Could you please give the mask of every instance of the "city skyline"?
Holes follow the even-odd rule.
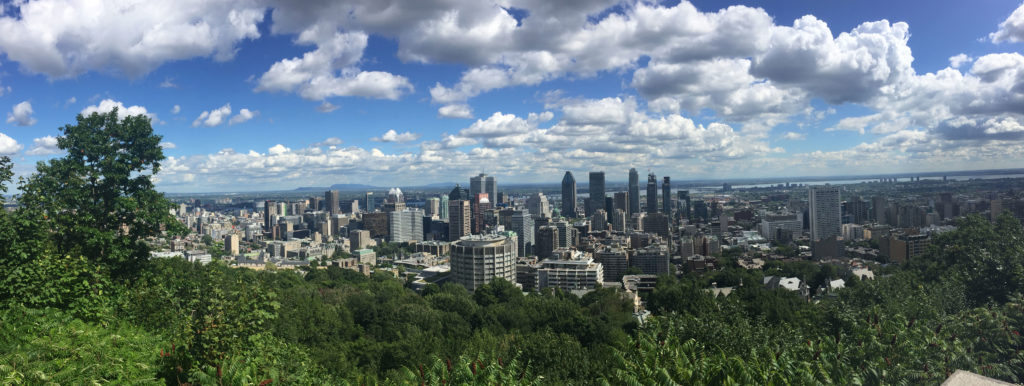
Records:
[[[1024,9],[1016,2],[988,3],[982,6],[944,0],[924,11],[913,4],[862,2],[855,5],[809,2],[711,2],[586,4],[586,8],[515,1],[499,3],[467,2],[448,9],[429,4],[379,16],[371,5],[339,2],[321,7],[263,1],[176,8],[173,2],[148,2],[146,7],[105,4],[94,10],[71,0],[42,0],[0,6],[0,152],[13,157],[17,176],[31,175],[36,162],[61,155],[56,145],[57,128],[73,122],[75,114],[120,108],[123,113],[150,115],[157,134],[164,135],[165,159],[156,186],[166,192],[211,192],[291,189],[321,182],[405,186],[455,181],[484,172],[506,183],[553,182],[566,171],[607,171],[609,184],[623,180],[630,166],[675,180],[847,175],[1008,168],[1024,161],[1023,78]],[[96,17],[67,18],[48,13],[61,8]]]

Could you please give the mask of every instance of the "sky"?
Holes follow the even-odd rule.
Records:
[[[111,111],[149,115],[167,156],[156,179],[158,189],[172,193],[273,190],[344,183],[403,186],[465,180],[483,171],[503,183],[557,183],[566,169],[581,179],[587,171],[604,170],[611,181],[625,181],[629,167],[678,180],[813,176],[1016,168],[1024,165],[1024,5],[1016,1],[931,1],[815,0],[662,2],[599,0],[322,0],[300,1],[272,0],[0,0],[0,155],[10,156],[20,177],[33,173],[36,162],[62,156],[56,140],[62,126],[74,123],[77,114]]]

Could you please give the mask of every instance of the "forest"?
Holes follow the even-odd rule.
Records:
[[[291,384],[938,384],[959,368],[1010,382],[1024,382],[1024,357],[1020,332],[1024,327],[1024,230],[1016,218],[1006,213],[993,222],[973,215],[960,220],[957,230],[937,236],[926,255],[899,266],[875,266],[876,279],[862,281],[846,274],[847,287],[815,303],[784,290],[769,290],[759,285],[764,275],[794,275],[819,283],[843,273],[806,262],[767,265],[763,270],[746,270],[725,258],[719,272],[661,277],[646,302],[653,315],[641,323],[633,316],[633,305],[612,289],[595,290],[582,297],[559,291],[523,292],[513,284],[499,279],[472,293],[455,284],[431,285],[418,294],[389,273],[367,276],[340,268],[258,271],[236,268],[219,261],[204,265],[177,259],[150,259],[146,239],[187,232],[169,213],[170,204],[153,186],[165,156],[146,116],[120,117],[114,112],[82,116],[63,128],[59,143],[63,156],[37,164],[35,174],[18,180],[17,209],[0,212],[0,374],[3,384],[75,384],[92,383],[248,385]],[[0,194],[14,184],[11,159],[0,157]],[[738,287],[728,297],[712,297],[706,289],[711,282]]]

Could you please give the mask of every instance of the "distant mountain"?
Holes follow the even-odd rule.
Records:
[[[383,188],[374,186],[362,184],[335,184],[328,187],[301,187],[294,190],[299,191],[325,191],[329,190],[348,191],[375,190],[379,190]]]

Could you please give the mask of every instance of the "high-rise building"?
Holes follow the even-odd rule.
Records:
[[[668,216],[662,213],[647,213],[643,220],[643,231],[646,233],[650,233],[658,235],[668,240],[671,236]]]
[[[332,215],[341,213],[340,206],[340,198],[339,191],[335,190],[325,191],[325,203],[328,214]]]
[[[629,216],[640,211],[640,198],[638,180],[638,171],[634,168],[629,169],[629,183],[628,188],[629,210],[626,212]]]
[[[478,235],[464,237],[453,242],[450,249],[450,256],[451,276],[453,281],[472,291],[490,282],[495,278],[501,278],[513,283],[516,283],[516,266],[517,258],[516,247],[513,243],[512,238],[499,235]]]
[[[478,194],[484,193],[488,194],[488,200],[497,200],[498,196],[497,182],[495,178],[482,173],[477,176],[470,178],[470,197],[474,197]]]
[[[391,242],[419,242],[423,241],[423,210],[408,208],[398,211],[388,212],[389,219],[390,233],[389,237]]]
[[[679,190],[677,194],[679,202],[681,217],[685,219],[689,219],[691,215],[691,205],[689,191],[685,190]]]
[[[529,210],[518,210],[513,213],[511,220],[511,230],[517,234],[518,244],[518,256],[528,256],[533,254],[535,242],[534,231],[534,222]]]
[[[594,231],[604,231],[608,229],[608,225],[607,220],[608,215],[604,209],[598,209],[592,214],[591,219],[591,229]]]
[[[838,186],[824,185],[826,186],[813,186],[809,187],[809,207],[811,238],[812,241],[823,240],[833,237],[841,236],[841,218],[840,191]]]
[[[467,201],[471,200],[471,196],[469,190],[463,188],[457,183],[453,189],[448,195],[450,201],[459,200],[463,200]]]
[[[405,209],[404,193],[398,188],[391,188],[388,193],[388,195],[384,205],[383,211],[386,212],[401,211]]]
[[[264,201],[264,231],[268,233],[273,233],[273,228],[276,223],[274,218],[277,214],[277,206],[275,201],[269,200]]]
[[[886,197],[882,196],[873,196],[872,199],[872,219],[876,222],[882,224],[887,224],[887,219],[886,214],[889,206]]]
[[[449,217],[449,196],[446,194],[442,194],[440,198],[439,219],[443,221],[448,221]]]
[[[485,226],[484,213],[492,208],[489,196],[487,193],[480,193],[473,195],[471,202],[471,233],[476,234],[483,233]]]
[[[230,256],[234,256],[239,254],[239,246],[240,236],[236,234],[229,234],[224,236],[224,248],[225,252]]]
[[[621,209],[616,208],[611,215],[611,228],[613,231],[622,232],[626,231],[628,226],[628,219],[626,213]]]
[[[390,230],[389,223],[388,213],[380,212],[375,212],[373,213],[366,213],[362,215],[363,225],[363,229],[370,231],[370,235],[372,238],[387,237]]]
[[[562,178],[562,210],[561,208],[562,217],[571,218],[577,216],[577,207],[575,207],[575,203],[577,203],[577,192],[575,192],[575,177],[572,176],[572,172],[566,170],[565,174]]]
[[[646,206],[645,211],[648,213],[653,213],[657,212],[657,178],[654,173],[650,173],[648,177],[647,189]]]
[[[623,276],[628,269],[629,265],[629,261],[627,251],[618,246],[605,246],[594,253],[595,260],[603,265],[604,272],[604,278],[606,282],[620,282]]]
[[[373,192],[366,192],[365,195],[365,207],[367,212],[372,212],[376,210],[377,208],[375,198]]]
[[[553,251],[559,247],[559,237],[558,228],[555,226],[549,225],[540,227],[536,236],[537,245],[536,250],[537,256],[542,259],[551,257]]]
[[[536,288],[558,288],[565,291],[587,291],[599,288],[603,285],[604,280],[603,265],[581,252],[576,251],[570,258],[551,258],[542,260],[536,271],[537,279]]]
[[[662,212],[668,216],[671,221],[672,218],[672,199],[670,183],[670,176],[663,176],[662,193]]]
[[[532,214],[540,218],[551,218],[551,211],[549,202],[546,196],[543,193],[539,192],[532,195],[527,199],[526,204],[527,207]]]
[[[309,207],[314,211],[318,211],[322,210],[321,208],[323,199],[319,197],[311,197],[308,199],[309,203]]]
[[[439,217],[440,213],[440,198],[436,197],[431,197],[426,200],[424,208],[424,215],[430,217],[435,218]]]
[[[458,199],[449,201],[449,241],[456,241],[463,237],[471,234],[471,218],[470,201],[466,200]]]
[[[589,216],[599,209],[605,209],[606,198],[605,187],[605,173],[601,171],[589,173],[589,206],[587,215]]]
[[[554,226],[558,228],[559,244],[558,248],[568,248],[576,246],[576,241],[578,238],[576,229],[567,221],[559,221],[554,223]]]
[[[628,214],[630,211],[630,198],[628,192],[616,192],[613,196],[613,214],[615,209],[620,209]]]
[[[665,244],[658,243],[650,245],[646,247],[636,249],[633,254],[629,259],[630,266],[639,268],[643,274],[661,275],[669,273],[669,251]]]

